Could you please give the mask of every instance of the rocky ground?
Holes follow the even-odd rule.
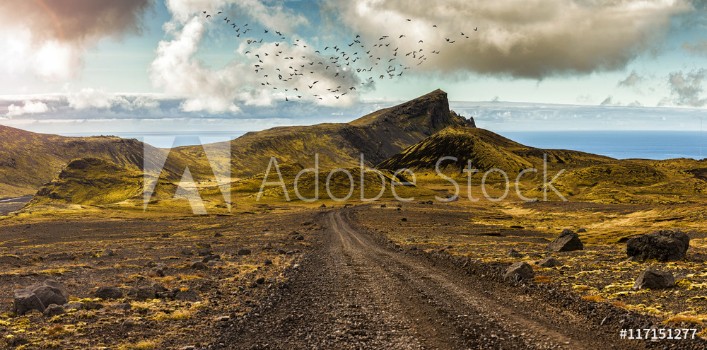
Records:
[[[0,266],[0,343],[2,348],[45,349],[57,348],[182,349],[378,348],[383,349],[571,349],[594,348],[638,349],[649,348],[702,349],[707,345],[699,339],[650,342],[618,339],[622,328],[697,328],[701,331],[705,313],[704,232],[691,232],[691,246],[685,259],[668,263],[631,261],[626,257],[624,237],[603,237],[598,228],[578,229],[584,250],[548,253],[548,244],[560,234],[564,220],[542,220],[542,227],[529,225],[524,210],[502,204],[471,207],[458,203],[425,203],[382,203],[344,208],[292,209],[229,216],[127,219],[12,219],[1,223]],[[19,316],[13,312],[13,291],[50,279],[58,281],[69,293],[69,303],[42,314],[35,310]],[[637,274],[651,266],[674,273],[677,285],[663,290],[632,290]],[[562,215],[635,217],[640,208],[570,204]],[[522,280],[504,277],[509,265],[526,262],[533,275]],[[551,256],[558,261],[557,267],[535,264]],[[552,209],[544,208],[545,216],[554,216]]]
[[[249,312],[277,285],[285,281],[292,267],[310,247],[313,233],[319,228],[312,220],[314,213],[304,212],[273,215],[249,214],[237,216],[100,220],[85,219],[28,221],[4,223],[1,228],[0,263],[0,348],[45,349],[172,349],[209,344],[222,323]],[[13,314],[13,291],[48,279],[55,280],[64,286],[69,295],[69,304],[56,314],[44,315],[36,310],[20,316]]]
[[[328,213],[325,217],[326,229],[321,244],[310,257],[303,259],[298,276],[261,309],[224,329],[224,340],[213,348],[275,349],[298,348],[329,348],[352,349],[364,348],[395,349],[576,349],[593,348],[638,349],[651,348],[702,349],[706,344],[702,341],[666,341],[653,343],[633,340],[619,340],[619,333],[622,328],[639,328],[662,327],[659,319],[628,311],[610,304],[586,300],[559,286],[533,281],[514,283],[502,278],[508,264],[485,262],[423,247],[403,247],[372,230],[365,229],[369,225],[389,226],[421,219],[429,223],[432,217],[446,223],[446,218],[420,210],[414,213],[409,210],[420,206],[404,206],[399,211],[395,206],[379,217],[380,209],[364,207]],[[396,218],[406,212],[407,220]],[[398,226],[397,232],[406,232]]]

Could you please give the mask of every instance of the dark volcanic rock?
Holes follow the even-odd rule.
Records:
[[[205,263],[201,261],[198,261],[193,263],[189,266],[193,269],[201,270],[205,270],[209,268],[208,267]]]
[[[678,230],[662,230],[648,234],[629,239],[627,242],[627,255],[633,259],[641,261],[649,259],[656,259],[660,261],[675,261],[684,259],[689,246],[690,239],[685,233]]]
[[[21,265],[22,261],[18,256],[10,255],[2,255],[4,256],[0,256],[0,265],[8,265],[18,267]]]
[[[123,297],[123,292],[120,288],[116,287],[106,286],[102,286],[104,287],[99,287],[94,294],[96,297],[107,300],[108,299],[118,299]]]
[[[515,249],[510,249],[508,253],[508,256],[518,258],[523,257],[523,254],[519,252]]]
[[[249,255],[251,254],[251,250],[246,248],[242,248],[237,251],[237,255],[242,256]]]
[[[563,264],[559,261],[556,259],[552,257],[548,257],[538,262],[538,265],[542,267],[553,267],[562,266]]]
[[[639,275],[634,284],[633,289],[641,289],[645,288],[652,289],[661,289],[673,287],[675,285],[675,281],[673,276],[671,272],[660,271],[653,268],[648,268],[650,269],[645,270]]]
[[[505,279],[509,279],[513,281],[529,280],[534,277],[534,272],[531,266],[525,262],[517,262],[508,267],[504,276]]]
[[[31,310],[36,310],[42,312],[51,304],[62,305],[67,303],[69,295],[65,287],[56,281],[50,279],[41,283],[33,285],[27,288],[16,290],[14,294],[14,313],[21,315]]]
[[[583,250],[583,244],[580,239],[578,235],[570,230],[565,229],[555,240],[548,245],[548,249],[552,251],[559,252],[566,252],[570,251]]]
[[[176,300],[193,302],[200,301],[201,299],[198,294],[198,293],[193,290],[189,289],[190,290],[177,290],[174,295],[174,299]]]
[[[47,317],[51,317],[63,314],[66,312],[64,307],[59,305],[54,304],[50,304],[44,311],[44,315]]]
[[[150,286],[142,286],[140,287],[132,288],[128,293],[129,296],[134,299],[140,301],[157,298],[156,297],[157,292],[154,287]]]

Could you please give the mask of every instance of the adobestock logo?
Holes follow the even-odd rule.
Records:
[[[283,173],[277,157],[270,157],[257,193],[250,193],[258,203],[266,196],[273,200],[298,201],[309,203],[325,200],[339,202],[357,200],[363,203],[373,202],[386,197],[401,202],[411,202],[416,200],[415,195],[403,189],[415,189],[418,185],[418,176],[412,168],[401,168],[394,171],[384,171],[366,166],[365,156],[361,153],[357,166],[350,168],[322,169],[319,153],[313,155],[313,167],[299,170],[296,175],[287,177]],[[144,137],[143,184],[143,210],[146,211],[155,200],[156,192],[161,194],[160,198],[165,200],[165,192],[160,192],[157,186],[170,186],[169,199],[186,200],[194,215],[207,215],[208,210],[201,192],[208,191],[211,195],[208,200],[214,200],[214,193],[224,204],[223,208],[231,213],[233,192],[231,136],[222,136],[217,142],[205,143],[198,137],[190,137],[188,141],[181,137],[171,137],[171,145],[176,146],[184,144],[199,144],[203,153],[176,156],[177,162],[168,162],[175,148],[158,148],[150,146],[150,142],[164,145],[165,141]],[[498,202],[514,197],[525,202],[548,201],[553,194],[562,201],[568,201],[553,184],[566,170],[560,170],[551,176],[548,171],[547,155],[543,155],[543,169],[530,168],[524,169],[510,176],[506,169],[494,168],[483,171],[473,168],[470,160],[457,177],[444,172],[444,166],[457,163],[459,158],[451,156],[440,157],[435,164],[433,180],[427,175],[424,181],[431,181],[453,190],[449,196],[435,196],[436,201],[446,203],[461,200]],[[542,177],[541,191],[534,198],[522,192],[522,182],[529,183],[541,173]],[[195,180],[193,169],[198,169],[199,175]]]
[[[396,189],[402,186],[417,186],[417,177],[414,171],[408,168],[397,169],[389,177],[378,169],[365,166],[365,156],[361,154],[357,169],[336,168],[322,174],[319,163],[319,154],[314,155],[314,167],[303,169],[297,173],[292,184],[292,189],[297,199],[309,203],[324,199],[329,199],[339,203],[351,200],[358,186],[358,200],[362,202],[372,202],[380,199],[385,195],[388,181],[391,194],[394,199],[401,202],[409,202],[414,201],[416,197],[402,197]],[[568,201],[566,197],[561,194],[553,184],[566,170],[562,169],[550,178],[546,153],[543,157],[542,180],[542,198],[525,196],[521,189],[521,181],[531,174],[539,174],[540,170],[533,168],[522,169],[515,177],[511,178],[505,170],[498,168],[492,168],[484,172],[472,167],[472,162],[468,160],[468,166],[461,171],[466,175],[466,190],[463,195],[468,201],[476,202],[482,199],[473,196],[472,178],[479,173],[481,179],[479,186],[484,199],[493,202],[498,202],[508,198],[512,187],[518,199],[528,202],[548,201],[550,191],[563,201]],[[266,192],[266,188],[276,187],[282,189],[283,197],[288,202],[293,200],[289,194],[288,188],[276,157],[271,157],[259,190],[256,200],[260,201]],[[449,183],[454,189],[454,193],[448,197],[435,196],[435,200],[439,202],[452,202],[461,199],[462,193],[462,187],[456,179],[444,173],[441,166],[446,163],[459,161],[457,157],[446,156],[439,158],[435,165],[435,174],[441,179]],[[366,178],[367,174],[375,174],[380,181],[377,194],[373,197],[366,197]],[[302,177],[310,173],[314,177],[312,197],[307,197],[303,195],[299,185]],[[490,177],[494,176],[502,178],[503,194],[494,196],[489,189],[491,185]],[[327,198],[321,198],[320,183],[323,178]],[[342,185],[349,190],[343,191],[344,195],[334,193],[331,189],[336,187],[340,189]],[[336,181],[332,181],[336,175],[343,175],[344,179],[340,181],[342,176]],[[498,185],[498,181],[493,181],[494,185]],[[278,181],[270,181],[274,177]]]

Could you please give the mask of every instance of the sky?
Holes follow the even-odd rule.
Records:
[[[0,123],[33,131],[66,134],[186,133],[190,132],[234,134],[281,125],[347,121],[374,110],[416,97],[440,87],[448,93],[452,108],[477,119],[477,125],[498,131],[574,130],[701,130],[707,104],[707,0],[694,0],[370,0],[8,0],[0,3],[0,116]]]

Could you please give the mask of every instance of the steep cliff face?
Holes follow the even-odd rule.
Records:
[[[447,127],[454,126],[473,126],[473,122],[450,112],[446,93],[440,89],[435,91],[399,105],[377,111],[362,117],[349,123],[336,124],[330,123],[311,126],[295,127],[282,127],[247,134],[231,142],[234,174],[250,175],[262,172],[267,168],[270,157],[275,156],[281,162],[311,166],[315,154],[319,155],[320,167],[336,167],[355,166],[359,161],[362,153],[367,164],[372,166],[398,153],[404,149]]]

